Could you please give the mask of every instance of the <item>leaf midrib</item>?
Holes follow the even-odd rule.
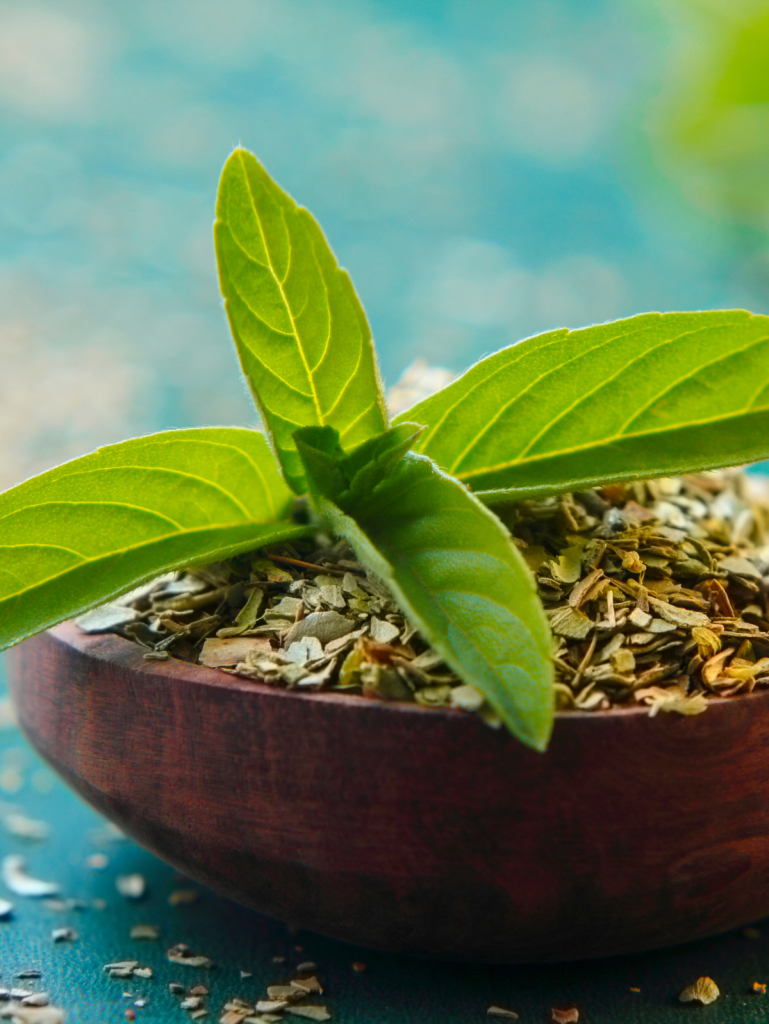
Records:
[[[63,505],[75,507],[88,505],[101,507],[112,507],[123,508],[141,512],[152,516],[171,524],[179,532],[186,532],[188,528],[183,526],[164,513],[128,502],[120,501],[95,501],[55,499],[54,500],[38,502],[26,505],[0,517],[0,529],[5,520],[22,515],[32,510],[44,508],[54,505]]]
[[[671,338],[667,338],[641,353],[633,356],[612,374],[598,382],[593,388],[581,395],[538,431],[519,452],[517,458],[524,458],[538,440],[552,428],[555,424],[560,422],[571,413],[578,409],[604,387],[632,368],[634,364],[668,346],[679,342],[683,339],[709,329],[705,327],[683,332]],[[660,392],[649,400],[644,408],[647,408],[666,392],[664,387]],[[553,370],[554,374],[569,364],[565,363]],[[629,422],[633,422],[631,417],[620,430],[620,435]]]
[[[182,528],[176,531],[152,537],[140,542],[92,556],[87,556],[73,550],[82,560],[75,566],[70,566],[61,572],[37,581],[21,590],[0,599],[0,605],[5,601],[20,597],[37,587],[64,576],[72,570],[92,563],[127,554],[133,551],[179,536],[192,537],[197,533],[220,531],[248,526],[248,522],[237,521],[233,523],[211,524],[190,529]],[[51,545],[40,543],[31,544],[5,545],[0,546],[10,548],[16,547],[39,548],[59,547],[65,550],[72,550],[58,545]],[[252,521],[251,525],[264,527],[286,525],[278,523],[259,523]],[[221,548],[227,548],[225,543]],[[161,566],[158,573],[163,571]],[[194,553],[190,558],[195,558]]]
[[[669,345],[702,332],[710,330],[710,327],[701,327],[667,340],[639,355],[635,356],[613,374],[582,395],[538,432],[520,452],[518,458],[523,458],[543,435],[557,423],[582,406],[601,389],[631,368],[635,363]],[[744,347],[714,358],[701,364],[667,384],[642,406],[634,411],[620,428],[617,437],[634,436],[626,433],[627,427],[637,420],[657,402],[687,380],[714,365],[744,353],[756,346],[765,343],[768,336],[763,336],[748,343]],[[747,405],[736,414],[749,410],[751,406]],[[684,425],[679,423],[676,429]]]
[[[118,473],[127,469],[151,473],[159,473],[195,481],[220,493],[241,511],[247,520],[252,518],[252,514],[234,494],[221,485],[196,474],[161,466],[142,466],[128,464],[117,466],[106,466],[80,470],[60,476],[57,480],[67,480],[104,473]],[[62,501],[73,504],[115,504],[133,508],[140,508],[144,511],[155,513],[156,510],[132,503],[113,500],[77,501],[69,501],[65,499],[52,498],[48,500],[23,505],[17,511]],[[193,504],[204,514],[204,510],[196,500]],[[165,513],[158,513],[173,522]],[[0,521],[6,516],[2,514]]]
[[[309,368],[309,364],[305,361],[310,391],[305,393],[283,377],[272,367],[267,365],[261,357],[249,345],[249,351],[254,359],[265,371],[273,376],[289,390],[315,400],[316,410],[320,420],[320,425],[325,425],[343,398],[347,389],[354,381],[365,355],[365,343],[359,343],[356,364],[348,379],[344,383],[333,403],[324,414],[321,410],[314,383],[314,375],[328,353],[332,338],[333,314],[327,285],[313,248],[313,257],[322,281],[326,300],[326,308],[328,316],[328,326],[323,350],[314,367]],[[238,296],[254,318],[258,320],[270,330],[287,338],[294,338],[297,343],[297,347],[304,358],[304,354],[295,328],[294,333],[279,330],[257,311],[233,280],[232,285]],[[234,235],[231,236],[246,260],[259,266],[264,266],[251,255]],[[287,305],[288,312],[294,326],[296,321]],[[376,398],[364,412],[377,404]],[[297,315],[296,320],[301,316],[307,303]],[[363,413],[354,422],[358,422]]]
[[[458,480],[465,480],[503,470],[542,462],[565,455],[594,450],[618,441],[639,440],[667,433],[675,433],[684,428],[705,426],[728,422],[753,413],[769,412],[769,406],[763,406],[757,409],[746,408],[729,415],[698,420],[690,420],[683,424],[678,424],[632,434],[610,435],[598,441],[568,448],[559,449],[531,456],[524,459],[517,459],[456,474]],[[595,478],[601,477],[599,472]]]
[[[511,359],[504,367],[497,369],[492,369],[473,384],[469,390],[459,396],[456,401],[445,409],[433,427],[426,432],[415,447],[414,451],[422,453],[452,412],[493,377],[502,369],[507,370],[526,356],[525,350],[516,353],[515,350],[524,345],[527,338],[511,346]],[[537,350],[541,352],[562,341],[564,337],[558,336]],[[408,417],[412,412],[414,407],[399,414],[397,418]],[[459,376],[455,383],[459,384],[465,376],[469,375],[474,368],[470,368],[465,374]],[[440,397],[439,391],[436,396],[430,397]]]
[[[160,465],[156,466],[129,465],[97,465],[90,469],[78,470],[74,472],[68,472],[66,467],[76,465],[81,460],[75,459],[56,468],[62,471],[53,479],[57,481],[67,479],[75,475],[128,468],[172,473],[187,476],[204,484],[219,489],[237,505],[242,508],[247,518],[251,519],[251,514],[234,495],[215,482],[191,473]],[[244,457],[259,478],[268,505],[273,516],[277,513],[273,493],[261,468],[246,448],[221,441],[215,441],[194,437],[181,437],[178,442],[226,449]],[[162,441],[147,440],[144,444],[136,444],[136,448],[150,451],[154,448],[163,449],[176,443],[176,439],[172,437]],[[264,439],[259,431],[251,431],[246,428],[222,428],[246,431]],[[133,441],[143,441],[141,437]]]
[[[626,334],[618,333],[576,353],[569,359],[541,373],[529,382],[525,388],[518,392],[498,410],[494,416],[453,461],[449,471],[461,478],[456,468],[501,418],[505,414],[540,383],[550,377],[561,372],[571,364],[583,359],[587,356],[593,356],[603,348],[614,343],[619,339],[625,339],[651,331],[659,321],[653,323]],[[672,339],[667,339],[647,351],[644,355],[654,351],[671,340],[679,340],[694,331],[686,331]],[[529,448],[535,439],[531,439],[515,458],[519,458]],[[624,372],[639,356],[629,361],[617,372]],[[545,429],[549,429],[552,423],[548,421]]]
[[[268,262],[268,268],[279,290],[291,323],[296,344],[307,378],[316,414],[321,425],[325,423],[321,409],[313,376],[302,345],[292,310],[287,298],[284,287],[284,283],[277,274],[273,264],[270,248],[268,244],[256,201],[252,190],[249,176],[242,156],[240,156],[241,165],[256,222],[258,227]],[[283,210],[280,210],[281,219],[286,231],[286,235],[288,239],[289,257],[286,278],[290,269],[293,249]]]

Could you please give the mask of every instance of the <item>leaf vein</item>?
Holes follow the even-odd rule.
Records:
[[[297,349],[306,373],[316,414],[320,424],[324,423],[323,417],[313,377],[285,290],[284,284],[279,278],[275,270],[258,206],[253,193],[250,180],[241,156],[241,165],[249,194],[255,219],[258,226],[268,260],[269,270],[273,277],[279,290],[292,326]],[[281,214],[289,242],[289,250],[292,245],[291,235],[282,210]]]
[[[454,460],[449,470],[452,474],[456,474],[457,467],[503,415],[535,387],[540,382],[561,371],[572,363],[584,358],[585,356],[592,355],[616,341],[622,334],[617,334],[610,337],[597,344],[582,350],[567,360],[541,373],[531,381],[508,402],[501,406],[495,415],[472,440]],[[651,326],[643,328],[644,332],[651,329]],[[636,330],[636,334],[641,332]]]

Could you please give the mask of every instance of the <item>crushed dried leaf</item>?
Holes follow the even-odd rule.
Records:
[[[719,997],[720,992],[715,982],[710,977],[701,977],[694,983],[686,987],[681,993],[678,1001],[685,1002],[697,1001],[704,1005],[714,1002]]]
[[[662,711],[685,715],[701,714],[712,699],[736,697],[769,684],[769,612],[762,582],[769,577],[769,483],[735,470],[719,470],[682,477],[608,486],[519,504],[498,510],[532,572],[553,633],[556,702],[560,710],[599,712],[621,705],[646,705],[653,716]],[[477,713],[491,725],[497,720],[481,694],[456,676],[406,619],[391,594],[358,564],[348,544],[320,537],[237,556],[231,560],[164,576],[107,606],[101,619],[95,612],[82,625],[90,631],[117,631],[150,652],[163,653],[274,686],[359,694],[373,700],[413,702],[429,708],[454,708]]]

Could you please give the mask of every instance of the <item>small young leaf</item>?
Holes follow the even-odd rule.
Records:
[[[482,360],[445,389],[400,416],[428,426],[417,448],[466,483],[490,503],[583,488],[606,482],[677,474],[759,460],[769,456],[769,318],[739,310],[644,315],[574,331],[558,330],[526,340]]]
[[[276,541],[301,536],[306,529],[287,521],[293,499],[262,436],[255,431],[235,428],[202,428],[157,434],[106,447],[27,481],[0,495],[0,649],[102,602],[154,576],[176,568],[218,560]]]
[[[226,163],[220,182],[215,238],[220,284],[241,364],[290,485],[301,494],[306,488],[292,433],[298,426],[331,425],[339,431],[343,445],[348,448],[385,429],[387,418],[369,326],[347,273],[339,267],[317,222],[274,183],[253,155],[238,148]]]
[[[405,424],[369,441],[348,455],[342,454],[333,431],[299,430],[295,436],[318,511],[327,519],[335,533],[348,539],[360,560],[388,586],[413,623],[459,676],[479,689],[516,737],[540,751],[546,748],[552,726],[553,692],[548,627],[530,574],[503,525],[458,482],[441,471],[430,459],[402,449],[415,438],[413,425]],[[328,473],[330,457],[336,460],[337,474]]]

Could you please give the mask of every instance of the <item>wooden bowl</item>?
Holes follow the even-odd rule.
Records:
[[[688,718],[662,714],[653,720],[643,708],[558,715],[550,751],[539,755],[468,714],[326,694],[296,694],[178,661],[146,662],[137,646],[116,636],[87,636],[68,623],[11,651],[10,678],[21,726],[36,748],[79,794],[157,855],[204,883],[268,915],[324,934],[382,950],[497,962],[527,962],[606,956],[682,942],[740,926],[769,913],[769,692],[712,702],[704,715]]]

